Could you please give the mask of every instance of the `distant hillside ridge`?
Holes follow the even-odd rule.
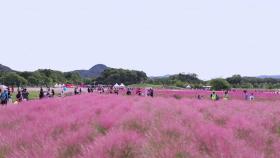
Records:
[[[4,65],[0,64],[0,72],[12,72],[15,71],[10,68]]]
[[[269,78],[276,79],[280,79],[280,75],[263,75],[261,76],[256,77],[259,78],[263,78],[261,79]]]
[[[103,72],[107,69],[110,68],[103,64],[98,64],[94,66],[88,70],[76,70],[72,72],[76,72],[80,74],[79,75],[83,78],[95,78],[100,77]]]
[[[98,64],[94,66],[88,70],[75,70],[70,72],[77,72],[80,76],[82,78],[96,78],[100,76],[101,76],[101,75],[105,70],[109,68],[109,67],[105,66],[107,65],[102,64]],[[7,66],[0,64],[0,72],[18,72],[14,70]]]

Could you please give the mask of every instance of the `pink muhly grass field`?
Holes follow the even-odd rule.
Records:
[[[199,100],[187,98],[177,99],[173,97],[160,97],[150,98],[146,97],[87,94],[73,97],[40,100],[42,101],[33,101],[0,109],[0,158],[77,158],[81,157],[88,158],[280,158],[280,100],[247,102],[240,100],[234,100],[213,102],[209,100]]]

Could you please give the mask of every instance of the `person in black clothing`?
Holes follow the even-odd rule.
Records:
[[[127,95],[131,95],[131,91],[128,87],[127,91]]]
[[[154,97],[154,90],[152,89],[150,89],[150,96],[153,97]]]
[[[55,92],[53,88],[51,92],[52,95],[50,96],[54,97],[55,96]]]
[[[74,89],[74,94],[77,95],[78,93],[77,87],[75,88]]]
[[[104,87],[102,87],[101,92],[101,93],[105,93],[105,91]]]
[[[18,90],[18,92],[16,96],[17,102],[22,102],[23,99],[22,94],[20,90]]]
[[[79,89],[79,94],[82,94],[82,88]]]
[[[10,101],[11,97],[11,91],[9,87],[8,88],[8,98]]]
[[[41,88],[39,94],[39,99],[43,99],[44,97],[44,93],[43,88]]]
[[[119,90],[116,88],[114,91],[115,94],[118,95],[119,95]]]

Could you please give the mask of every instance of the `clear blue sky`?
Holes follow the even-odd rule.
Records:
[[[140,0],[28,0],[0,0],[0,63],[17,70],[35,70],[39,68],[48,68],[65,71],[76,69],[88,69],[99,62],[111,67],[144,70],[149,76],[171,74],[181,72],[193,72],[198,74],[203,80],[215,77],[225,77],[234,74],[250,75],[251,76],[265,74],[280,74],[280,0],[274,0]]]

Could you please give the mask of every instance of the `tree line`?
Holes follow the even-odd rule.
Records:
[[[198,75],[194,73],[186,74],[180,73],[178,74],[173,75],[166,77],[159,77],[151,78],[146,81],[146,83],[151,84],[158,85],[162,85],[166,87],[171,86],[182,88],[184,88],[189,85],[190,86],[194,88],[201,88],[206,82],[198,78]]]
[[[158,85],[168,86],[172,86],[184,88],[187,86],[198,89],[203,88],[203,86],[207,85],[211,86],[213,90],[227,90],[232,88],[247,89],[280,89],[280,79],[268,78],[247,77],[243,77],[240,75],[234,75],[230,77],[226,78],[217,78],[206,81],[204,81],[198,78],[197,74],[192,73],[190,74],[185,74],[182,73],[178,74],[166,77],[156,78],[151,78],[146,81],[146,83]]]
[[[127,85],[139,83],[143,82],[147,80],[147,74],[142,71],[129,70],[109,68],[104,71],[99,77],[95,78],[83,78],[76,72],[63,72],[47,69],[40,69],[36,71],[32,72],[0,72],[0,83],[10,86],[45,86],[49,87],[60,83],[69,84],[73,84],[78,85],[82,83],[87,84],[101,84],[112,85],[116,83],[123,83]]]
[[[114,85],[112,84],[119,83],[117,84],[123,83],[127,85],[141,83],[145,82],[147,79],[148,78],[145,72],[141,71],[130,70],[120,69],[108,68],[110,69],[106,69],[101,75],[101,76],[93,80],[97,83],[100,84]]]
[[[226,78],[226,81],[233,87],[231,88],[235,88],[254,89],[280,89],[280,79],[270,78],[266,78],[248,77],[243,77],[240,75],[233,75],[232,77]]]
[[[77,72],[63,72],[47,69],[39,69],[39,70],[32,72],[26,72],[28,71],[22,72],[1,72],[0,75],[0,83],[10,86],[48,86],[46,87],[52,86],[57,83],[63,83],[78,84],[82,83],[82,79]]]
[[[46,86],[50,87],[57,83],[72,84],[78,85],[82,83],[87,84],[101,84],[112,85],[116,83],[123,83],[127,85],[133,84],[144,83],[156,85],[163,85],[164,87],[173,86],[173,87],[186,88],[186,86],[190,86],[192,88],[201,88],[206,85],[210,85],[215,90],[228,89],[232,88],[255,89],[280,89],[280,79],[266,78],[247,77],[243,77],[240,75],[234,75],[225,79],[221,78],[213,79],[208,81],[204,81],[198,78],[198,75],[193,73],[187,74],[181,73],[165,77],[160,77],[148,78],[145,72],[141,71],[130,70],[109,68],[104,71],[99,77],[95,78],[83,78],[76,72],[63,72],[47,69],[40,69],[36,71],[32,72],[18,72],[14,71],[10,72],[0,72],[0,83],[11,86]]]

